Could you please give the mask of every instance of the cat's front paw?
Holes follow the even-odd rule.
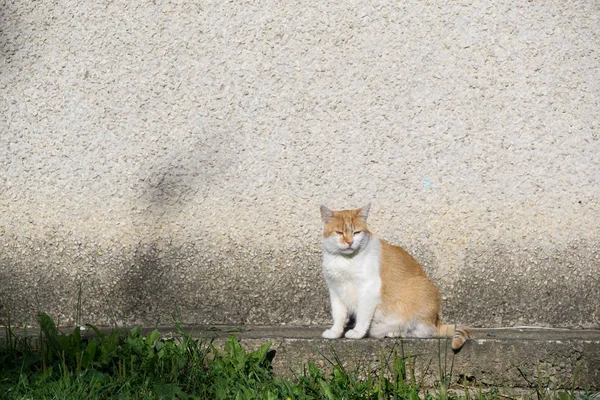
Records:
[[[335,339],[341,337],[342,333],[342,331],[340,331],[332,329],[327,329],[322,333],[322,337],[328,339]]]
[[[357,329],[353,329],[346,332],[345,337],[351,339],[359,339],[364,337],[366,333],[367,332],[362,332],[355,330]]]

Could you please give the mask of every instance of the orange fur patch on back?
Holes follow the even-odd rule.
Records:
[[[399,246],[393,246],[381,239],[381,263],[380,272],[382,284],[381,290],[382,302],[379,309],[386,315],[393,315],[406,322],[413,320],[418,320],[432,326],[437,326],[440,305],[440,295],[438,289],[426,275],[419,263],[409,254]]]

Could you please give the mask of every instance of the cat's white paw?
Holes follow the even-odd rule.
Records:
[[[328,339],[335,339],[341,337],[342,333],[342,331],[335,330],[331,329],[327,329],[322,333],[322,337]]]
[[[346,332],[345,337],[351,339],[359,339],[364,337],[366,333],[355,330],[357,329],[353,329]]]

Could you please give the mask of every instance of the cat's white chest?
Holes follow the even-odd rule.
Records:
[[[380,296],[381,281],[379,272],[380,266],[380,247],[379,240],[373,238],[369,244],[352,257],[340,255],[331,254],[325,251],[323,255],[323,269],[326,281],[330,289],[334,291],[342,302],[351,310],[356,310],[362,298],[371,298]]]

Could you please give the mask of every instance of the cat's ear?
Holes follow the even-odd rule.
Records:
[[[371,204],[370,203],[359,209],[358,216],[365,221],[367,220],[367,219]]]
[[[324,223],[328,223],[333,217],[333,211],[323,205],[321,205],[320,208],[321,216]]]

